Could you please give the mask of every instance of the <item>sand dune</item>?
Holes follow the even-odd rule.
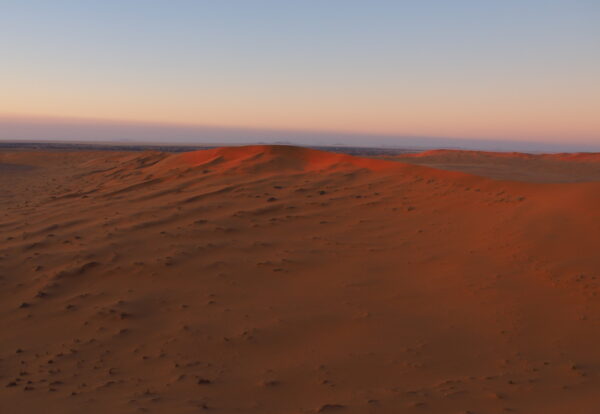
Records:
[[[461,171],[496,179],[513,180],[536,182],[577,182],[600,181],[600,153],[572,153],[538,154],[452,150],[433,150],[412,154],[406,154],[396,157],[387,157],[392,160],[444,169]]]
[[[20,413],[198,413],[536,413],[595,412],[598,403],[600,352],[598,288],[600,280],[600,182],[594,156],[540,156],[439,152],[390,160],[370,159],[284,146],[251,146],[176,154],[156,153],[6,151],[0,154],[0,309],[2,331],[0,345],[0,411]]]

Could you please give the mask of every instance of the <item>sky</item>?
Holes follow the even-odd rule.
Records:
[[[600,0],[421,0],[417,1],[349,0],[216,0],[0,0],[0,139],[195,142],[234,142],[281,141],[301,144],[396,145],[479,145],[512,147],[530,145],[546,148],[600,149]]]

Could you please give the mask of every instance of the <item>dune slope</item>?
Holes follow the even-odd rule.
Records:
[[[597,392],[600,372],[598,284],[600,280],[600,183],[547,184],[497,180],[392,161],[366,159],[293,147],[254,146],[200,151],[187,154],[83,152],[4,152],[1,157],[0,196],[0,411],[26,413],[138,413],[330,413],[412,413],[593,412],[600,402]]]

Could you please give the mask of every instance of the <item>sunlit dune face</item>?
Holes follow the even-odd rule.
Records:
[[[167,167],[180,167],[186,165],[197,168],[216,168],[220,171],[238,170],[250,172],[265,172],[272,173],[292,171],[303,172],[333,171],[358,168],[370,171],[398,170],[398,164],[373,159],[357,158],[348,155],[315,151],[310,149],[291,146],[269,146],[258,145],[254,146],[248,146],[224,148],[186,153],[172,157],[165,163]]]

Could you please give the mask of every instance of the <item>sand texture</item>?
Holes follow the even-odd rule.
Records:
[[[595,413],[600,405],[600,181],[600,162],[595,155],[569,154],[541,156],[440,151],[383,160],[363,158],[286,146],[254,146],[172,154],[155,152],[5,151],[0,154],[0,413],[253,413],[260,414],[343,413],[536,414]]]

